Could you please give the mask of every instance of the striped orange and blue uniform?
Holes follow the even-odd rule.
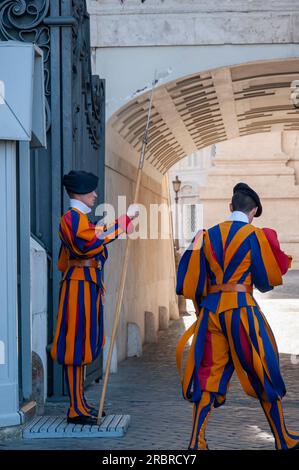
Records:
[[[99,355],[104,343],[104,322],[102,296],[105,290],[103,279],[103,268],[108,256],[107,245],[128,229],[131,219],[124,215],[105,229],[90,222],[87,215],[72,207],[62,217],[60,222],[59,233],[61,241],[61,246],[58,264],[58,268],[63,274],[60,286],[59,303],[55,334],[51,350],[52,359],[65,366],[65,377],[70,397],[71,407],[69,411],[70,417],[79,414],[88,414],[88,407],[83,393],[84,371],[84,366],[93,362]],[[69,260],[79,260],[92,258],[99,262],[99,267],[93,267],[69,266]]]
[[[242,284],[246,286],[254,286],[262,292],[267,292],[275,286],[282,284],[282,275],[290,264],[290,258],[277,248],[270,239],[276,233],[270,229],[260,229],[244,222],[234,221],[226,221],[209,229],[198,232],[191,245],[183,255],[179,265],[177,281],[177,293],[193,301],[197,314],[197,320],[184,334],[178,343],[177,352],[177,363],[181,376],[184,399],[194,402],[193,428],[189,447],[193,449],[206,447],[204,432],[211,408],[220,406],[224,403],[232,374],[235,370],[242,386],[247,394],[260,400],[272,430],[274,425],[284,430],[274,434],[277,448],[287,448],[295,446],[299,440],[298,435],[289,435],[283,423],[280,401],[286,392],[280,370],[278,350],[273,333],[252,293],[242,292],[209,292],[210,286],[228,284]],[[184,369],[182,374],[182,359],[184,347],[191,337],[193,338]],[[269,411],[271,407],[273,416],[269,422]]]

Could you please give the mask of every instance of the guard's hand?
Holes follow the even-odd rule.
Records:
[[[105,224],[101,224],[97,223],[95,227],[97,231],[102,232],[108,231],[107,230],[107,225]]]
[[[140,211],[140,207],[139,204],[131,204],[128,208],[127,212],[127,216],[131,218],[131,220],[132,220],[139,216]]]

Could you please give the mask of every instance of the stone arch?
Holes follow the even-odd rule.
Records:
[[[190,154],[209,147],[248,138],[265,140],[263,136],[273,137],[280,146],[274,160],[270,185],[263,184],[263,172],[268,172],[272,159],[264,162],[259,173],[260,189],[266,208],[261,224],[275,228],[282,236],[282,248],[294,255],[295,265],[299,266],[299,242],[296,232],[299,228],[288,219],[299,220],[299,186],[295,184],[295,169],[289,165],[288,157],[281,149],[281,135],[297,134],[299,130],[299,110],[290,103],[290,85],[299,75],[299,58],[282,59],[256,61],[201,71],[179,77],[160,86],[155,91],[149,137],[139,202],[148,207],[153,203],[159,204],[168,200],[169,190],[168,171],[175,163]],[[169,305],[175,301],[175,266],[173,260],[173,240],[137,240],[134,246],[133,263],[135,268],[129,272],[127,282],[128,287],[123,309],[123,321],[138,324],[144,341],[144,324],[142,312],[147,311],[157,314],[159,305]],[[149,92],[139,95],[115,111],[107,121],[106,144],[106,200],[114,205],[117,201],[117,194],[123,194],[131,202],[147,113]],[[237,174],[231,171],[226,175],[225,184],[219,186],[217,178],[222,174],[221,162],[216,152],[211,170],[213,181],[207,188],[200,188],[200,199],[204,208],[204,226],[210,226],[226,214],[234,178],[245,179],[249,184],[256,180],[254,171],[249,179],[246,175],[247,167]],[[117,291],[119,280],[115,273],[119,271],[121,246],[111,247],[109,270],[114,275],[110,277],[110,290]],[[108,332],[113,314],[114,305],[112,296],[106,304]],[[286,187],[290,189],[288,197],[293,209],[287,213],[283,209]],[[127,344],[119,337],[119,360],[125,357]],[[281,213],[281,221],[273,214]]]
[[[292,81],[299,77],[299,58],[283,59],[258,61],[204,71],[171,81],[157,88],[155,92],[146,160],[148,167],[163,175],[178,161],[191,153],[211,145],[238,137],[277,131],[299,131],[299,111],[290,101],[290,88]],[[108,140],[123,142],[132,153],[137,155],[141,148],[148,103],[149,92],[137,97],[115,112],[108,122]],[[109,133],[114,138],[109,140]]]
[[[298,134],[299,128],[299,109],[291,102],[291,83],[299,78],[299,58],[292,57],[249,62],[201,71],[170,81],[160,86],[155,90],[148,147],[146,155],[145,174],[160,182],[174,164],[190,154],[212,146],[219,148],[226,143],[260,142],[261,147],[268,140],[277,142],[277,148],[270,159],[258,153],[257,147],[253,147],[251,161],[248,155],[242,162],[242,155],[237,163],[226,156],[217,155],[213,159],[211,174],[207,188],[200,188],[200,198],[206,209],[204,219],[207,226],[217,221],[215,216],[226,212],[232,186],[237,178],[245,180],[250,184],[257,184],[266,205],[265,218],[256,221],[257,225],[264,223],[272,226],[282,233],[283,246],[294,254],[295,262],[294,266],[299,266],[299,248],[297,229],[291,221],[298,219],[299,189],[298,183],[299,169]],[[111,153],[120,154],[135,167],[139,156],[147,112],[149,92],[138,96],[119,109],[109,118],[107,128],[108,158]],[[285,212],[283,207],[287,189],[287,197],[291,204]],[[277,218],[273,218],[273,211],[281,214],[281,225]],[[254,165],[260,160],[259,172],[253,171]],[[230,170],[224,171],[225,166]]]

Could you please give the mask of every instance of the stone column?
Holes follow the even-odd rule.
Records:
[[[19,406],[18,367],[18,337],[17,314],[17,242],[16,219],[16,152],[15,143],[2,141],[0,144],[0,209],[1,213],[0,236],[0,244],[1,248],[0,253],[0,297],[1,301],[0,318],[0,352],[3,352],[0,356],[0,427],[11,426],[20,424],[21,417],[18,412]]]

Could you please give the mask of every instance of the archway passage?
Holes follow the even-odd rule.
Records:
[[[281,131],[299,131],[299,110],[294,107],[290,99],[292,81],[299,78],[299,58],[288,59],[252,62],[198,73],[168,83],[160,87],[155,91],[153,112],[146,159],[149,164],[164,175],[172,165],[182,158],[195,151],[216,143],[238,137],[262,133]],[[111,118],[108,126],[121,137],[122,141],[129,145],[134,151],[139,152],[141,147],[148,105],[148,93],[138,97],[117,111]]]
[[[299,58],[258,61],[203,71],[174,80],[157,87],[154,94],[152,118],[139,200],[148,210],[152,204],[169,203],[168,171],[175,163],[201,149],[216,148],[216,153],[206,186],[199,188],[199,199],[203,204],[203,223],[206,228],[226,218],[233,185],[238,181],[244,181],[251,185],[260,193],[264,206],[263,216],[255,221],[255,225],[268,226],[277,230],[284,250],[294,256],[294,268],[299,268],[299,192],[299,111],[290,100],[292,81],[299,79]],[[158,313],[161,306],[173,311],[176,300],[174,285],[176,277],[172,234],[170,222],[168,239],[150,239],[134,241],[123,308],[122,321],[138,324],[142,341],[145,337],[144,312],[153,312],[158,326]],[[149,102],[149,92],[138,96],[112,114],[107,124],[106,143],[106,201],[116,205],[118,193],[124,195],[131,202],[136,179],[136,169],[141,149]],[[119,271],[121,260],[117,247],[111,247],[109,270],[111,274],[110,290],[117,291],[119,280],[115,273]],[[126,358],[126,336],[119,335],[118,359]],[[108,319],[106,325],[109,332],[114,306],[112,297],[107,299],[106,308]]]

